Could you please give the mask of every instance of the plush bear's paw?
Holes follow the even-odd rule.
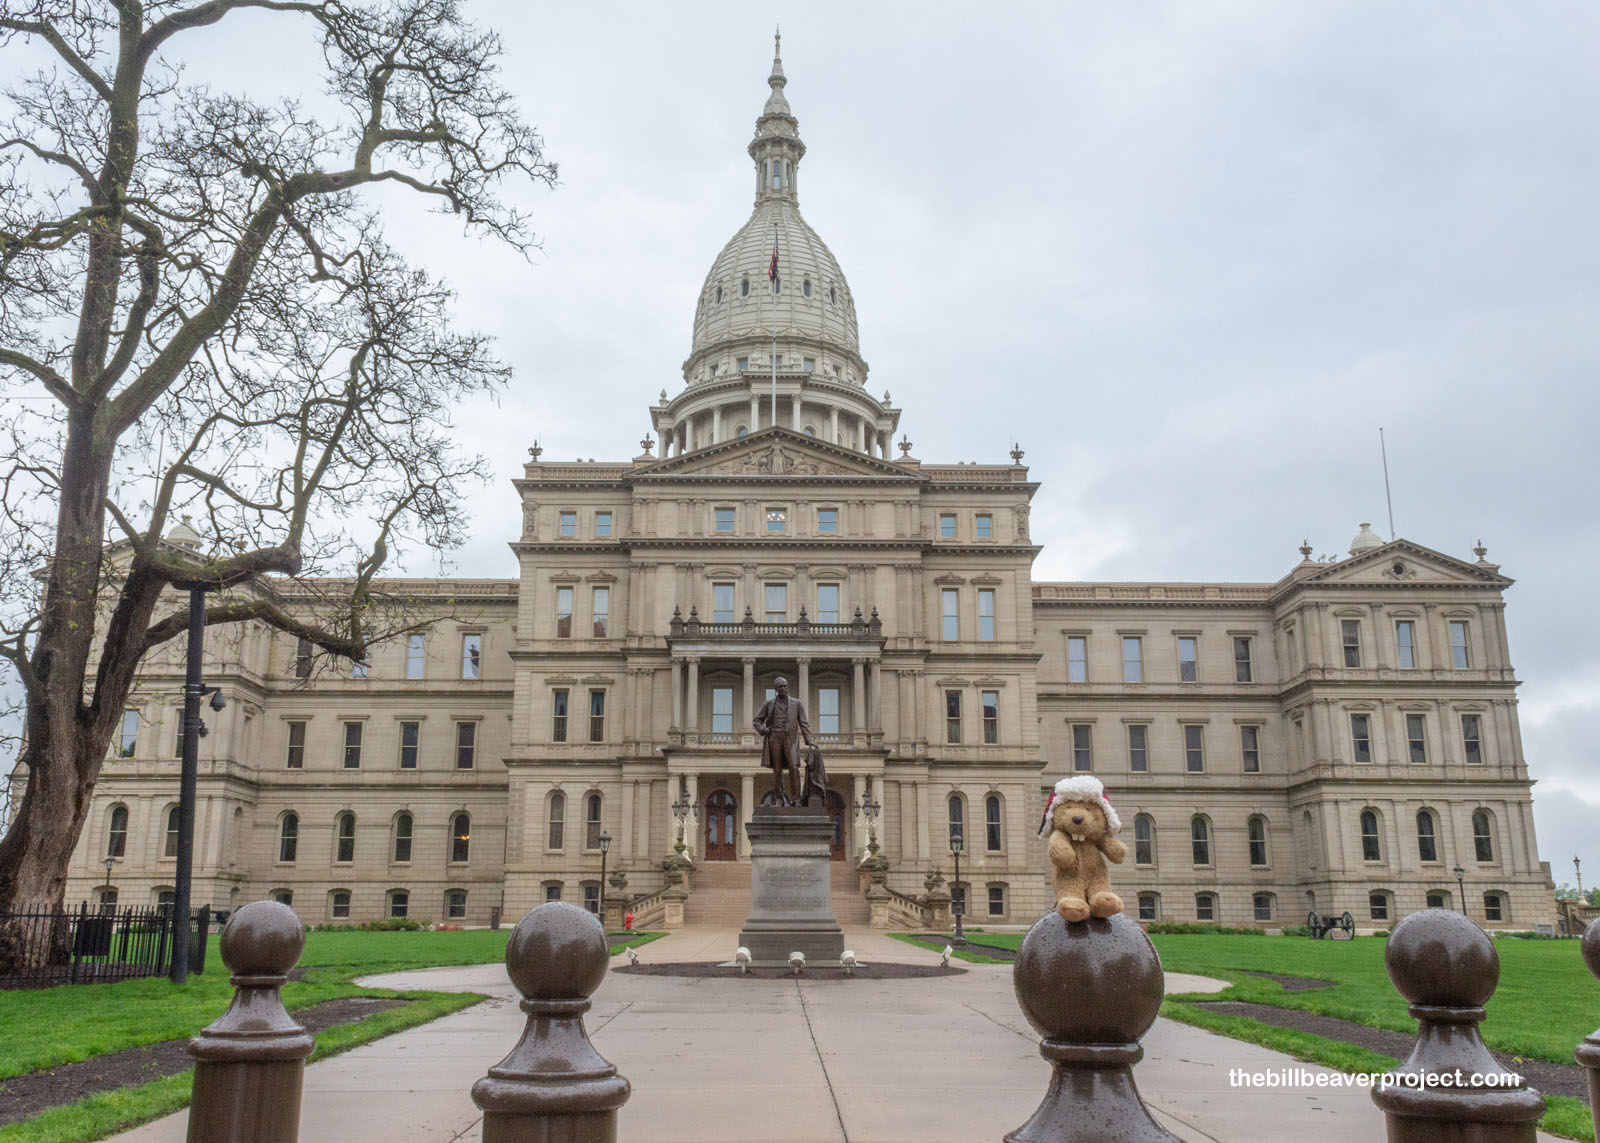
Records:
[[[1099,918],[1105,918],[1123,911],[1123,902],[1117,895],[1108,891],[1094,894],[1089,903],[1089,909],[1093,916]]]
[[[1091,912],[1089,904],[1079,897],[1063,897],[1058,900],[1057,911],[1064,920],[1070,922],[1079,922],[1088,919]]]

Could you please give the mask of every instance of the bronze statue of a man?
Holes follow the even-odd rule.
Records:
[[[762,737],[762,764],[771,768],[773,775],[773,800],[775,804],[787,806],[795,803],[797,796],[795,785],[801,773],[802,761],[800,753],[801,739],[808,746],[813,745],[807,714],[801,699],[789,696],[787,679],[780,677],[774,681],[776,696],[762,705],[753,722],[754,728]]]

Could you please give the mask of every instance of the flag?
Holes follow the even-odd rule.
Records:
[[[774,292],[776,289],[778,274],[779,260],[778,239],[775,227],[773,252],[769,268],[769,282],[773,284]]]

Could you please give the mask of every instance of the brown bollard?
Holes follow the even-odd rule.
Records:
[[[236,909],[220,936],[219,951],[231,973],[236,994],[225,1014],[191,1040],[187,1050],[197,1059],[187,1134],[188,1143],[297,1143],[305,1060],[314,1049],[314,1038],[285,1011],[279,991],[304,950],[304,928],[292,909],[273,901],[258,901]]]
[[[1122,914],[1070,924],[1053,911],[1035,924],[1021,943],[1014,965],[1014,987],[1024,1015],[1043,1038],[1039,1052],[1054,1068],[1045,1098],[1026,1124],[1005,1136],[1006,1143],[1176,1143],[1176,1137],[1156,1125],[1138,1094],[1131,1069],[1144,1055],[1139,1040],[1155,1022],[1163,996],[1164,976],[1158,955],[1142,928]]]
[[[601,923],[585,909],[568,902],[546,902],[526,914],[513,931],[506,950],[507,975],[524,998],[520,1006],[529,1017],[522,1037],[509,1055],[473,1086],[472,1099],[484,1112],[482,1143],[617,1143],[617,1110],[628,1100],[632,1086],[590,1044],[581,1018],[591,1005],[590,997],[603,981],[609,966],[609,947]]]
[[[1574,1053],[1577,1062],[1586,1069],[1591,1115],[1596,1129],[1597,1137],[1600,1137],[1600,1028],[1580,1042]],[[1584,962],[1593,975],[1600,978],[1600,919],[1596,919],[1587,926],[1581,942],[1581,951]]]
[[[1383,1076],[1371,1096],[1386,1117],[1389,1143],[1533,1143],[1546,1100],[1522,1078],[1503,1069],[1484,1046],[1478,1026],[1499,980],[1499,959],[1492,940],[1476,923],[1456,911],[1428,909],[1405,916],[1389,936],[1384,960],[1391,980],[1419,1023],[1417,1041],[1407,1061]]]

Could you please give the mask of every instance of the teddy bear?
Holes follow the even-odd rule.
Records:
[[[1104,792],[1103,784],[1092,776],[1081,774],[1059,780],[1048,800],[1039,836],[1048,839],[1048,852],[1054,872],[1053,883],[1058,913],[1068,922],[1107,917],[1123,911],[1123,902],[1110,888],[1106,860],[1118,865],[1126,858],[1126,845],[1115,836],[1121,829],[1121,821]]]

